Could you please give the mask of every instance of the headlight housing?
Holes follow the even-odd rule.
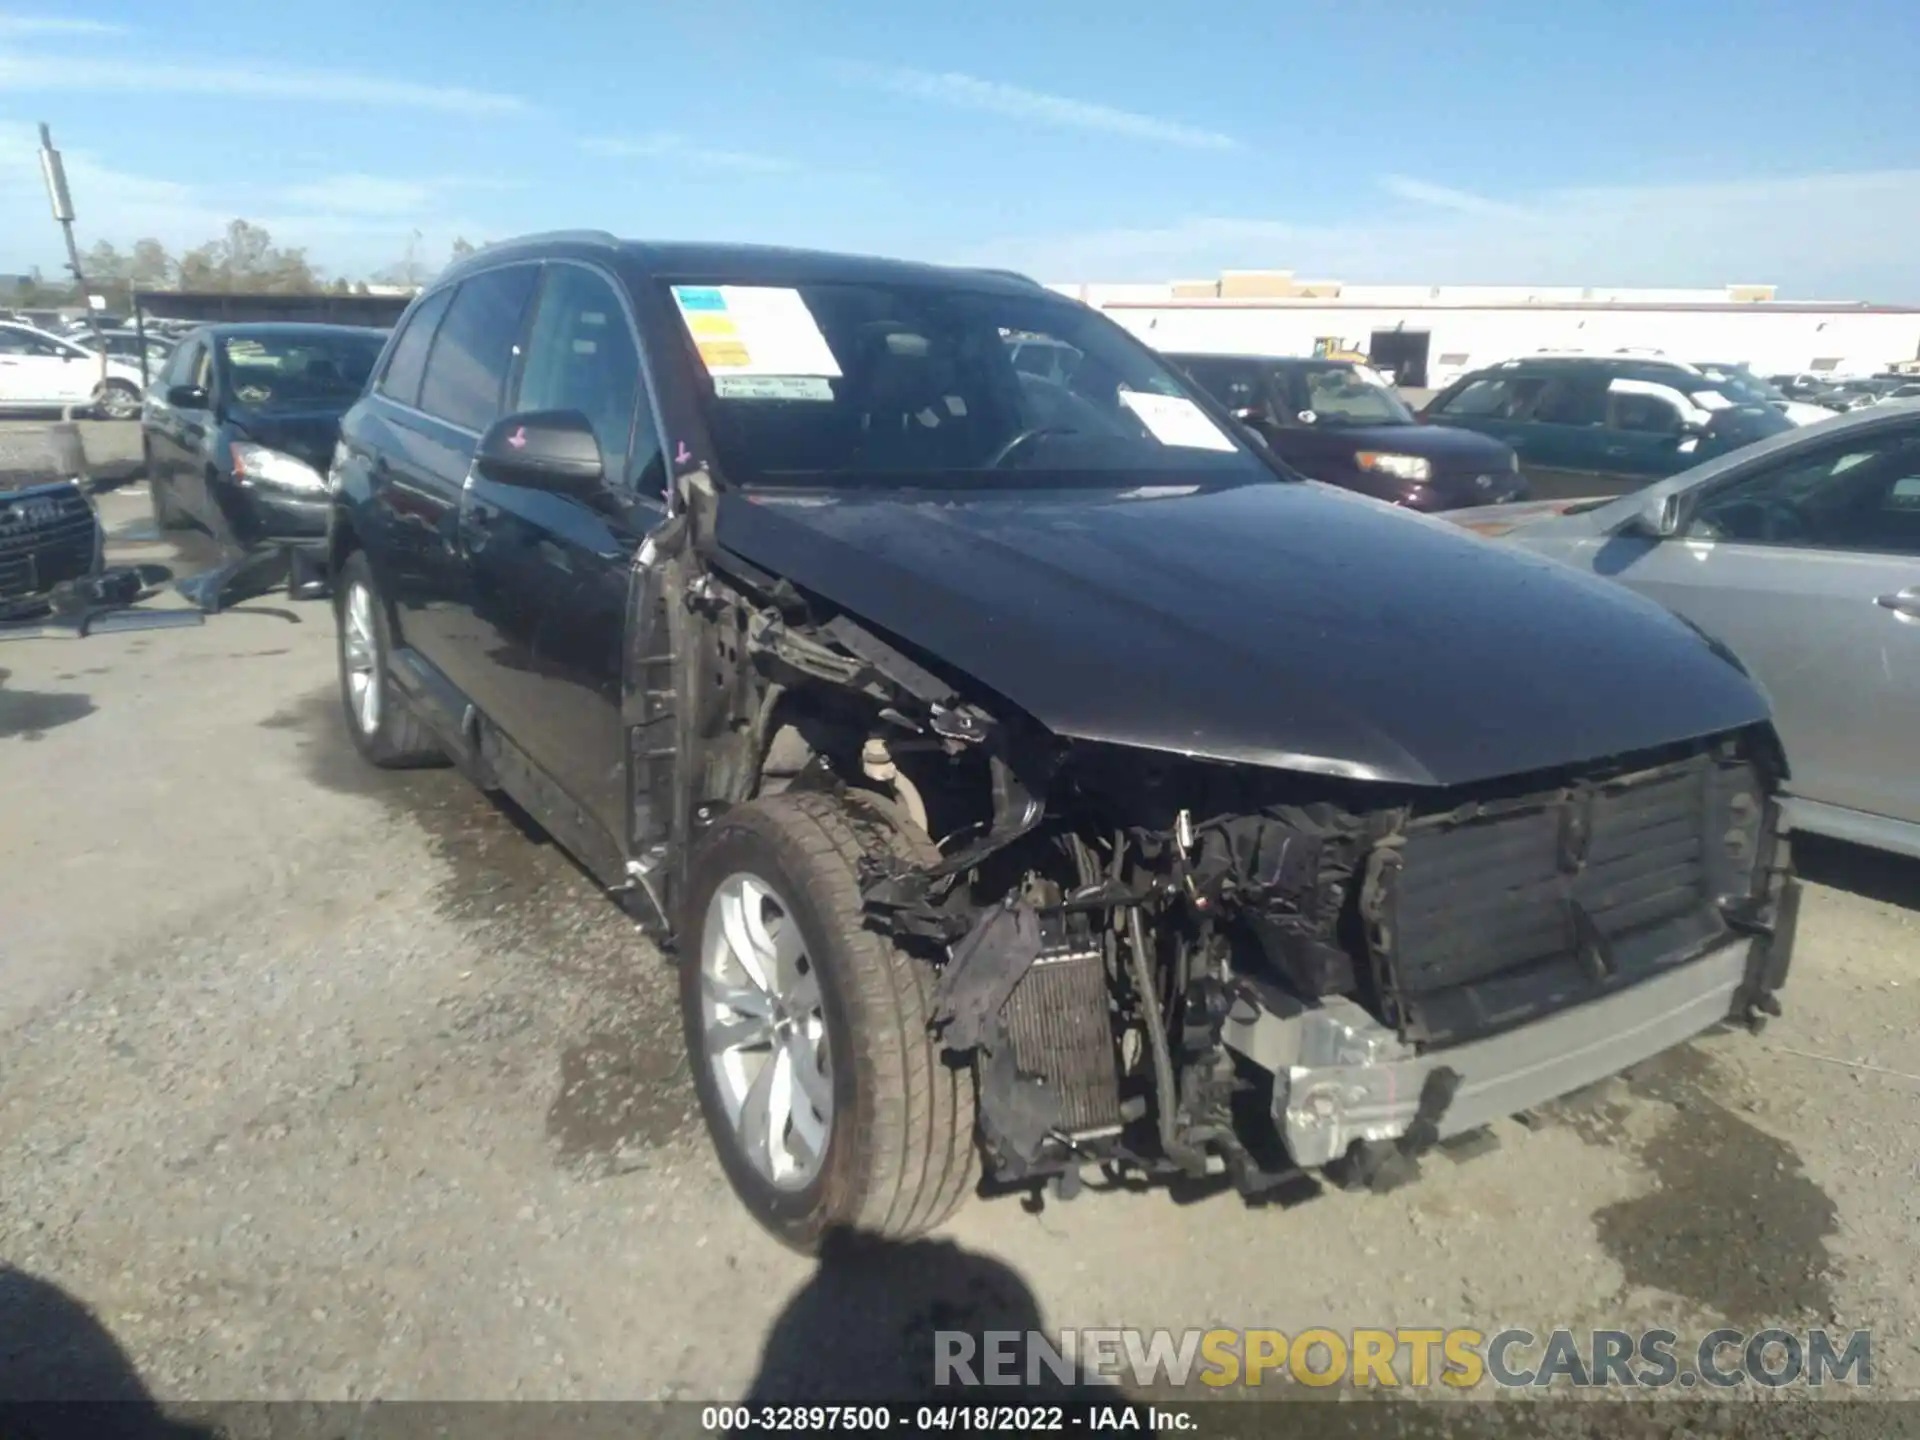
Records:
[[[305,494],[321,495],[328,492],[327,482],[319,472],[297,458],[261,445],[241,442],[231,445],[231,461],[234,474],[244,485],[256,483]]]
[[[1387,452],[1357,452],[1355,459],[1360,469],[1373,472],[1416,483],[1424,483],[1432,478],[1432,463],[1423,457]]]

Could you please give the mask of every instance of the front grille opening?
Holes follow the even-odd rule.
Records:
[[[1386,1007],[1409,1038],[1438,1045],[1481,1036],[1620,988],[1694,956],[1729,933],[1720,902],[1751,892],[1764,812],[1761,777],[1750,760],[1723,753],[1697,755],[1627,774],[1574,782],[1554,790],[1412,819],[1377,902],[1389,909],[1390,953],[1378,955]]]

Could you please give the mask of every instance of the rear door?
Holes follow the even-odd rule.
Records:
[[[1577,498],[1620,493],[1641,483],[1619,470],[1608,430],[1608,376],[1604,370],[1570,367],[1547,378],[1526,411],[1526,423],[1516,428],[1516,446],[1538,499]]]
[[[1528,468],[1524,434],[1531,405],[1546,384],[1546,377],[1517,371],[1487,372],[1467,380],[1451,393],[1437,398],[1426,417],[1451,426],[1477,431],[1507,443],[1520,455],[1523,466]]]
[[[1792,772],[1792,791],[1812,801],[1920,824],[1920,755],[1912,744],[1914,716],[1920,716],[1920,421],[1848,438],[1743,473],[1699,498],[1684,539],[1610,544],[1644,546],[1644,553],[1608,573],[1684,615],[1725,642],[1769,692]]]
[[[626,834],[625,752],[622,737],[623,663],[629,585],[637,551],[646,534],[665,519],[666,466],[633,314],[618,279],[598,266],[567,259],[547,263],[508,407],[509,412],[576,411],[592,424],[608,479],[607,493],[591,500],[491,481],[475,473],[464,496],[462,531],[472,570],[475,615],[495,670],[486,691],[495,717],[529,758],[602,835],[620,841]]]

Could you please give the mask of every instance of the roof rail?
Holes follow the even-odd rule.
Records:
[[[618,237],[606,230],[576,229],[545,232],[538,232],[515,236],[487,245],[484,249],[512,247],[538,243],[575,243],[616,246],[621,243]]]
[[[1017,281],[1038,288],[1046,288],[1031,277],[1015,270],[992,267],[970,267],[977,273]]]

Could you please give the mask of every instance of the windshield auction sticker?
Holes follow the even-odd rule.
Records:
[[[1122,389],[1118,397],[1140,420],[1160,443],[1167,446],[1231,452],[1235,448],[1232,442],[1192,400],[1182,396],[1173,396]]]
[[[818,325],[799,292],[789,287],[673,286],[674,299],[706,369],[712,376],[762,376],[835,378],[843,374]]]

